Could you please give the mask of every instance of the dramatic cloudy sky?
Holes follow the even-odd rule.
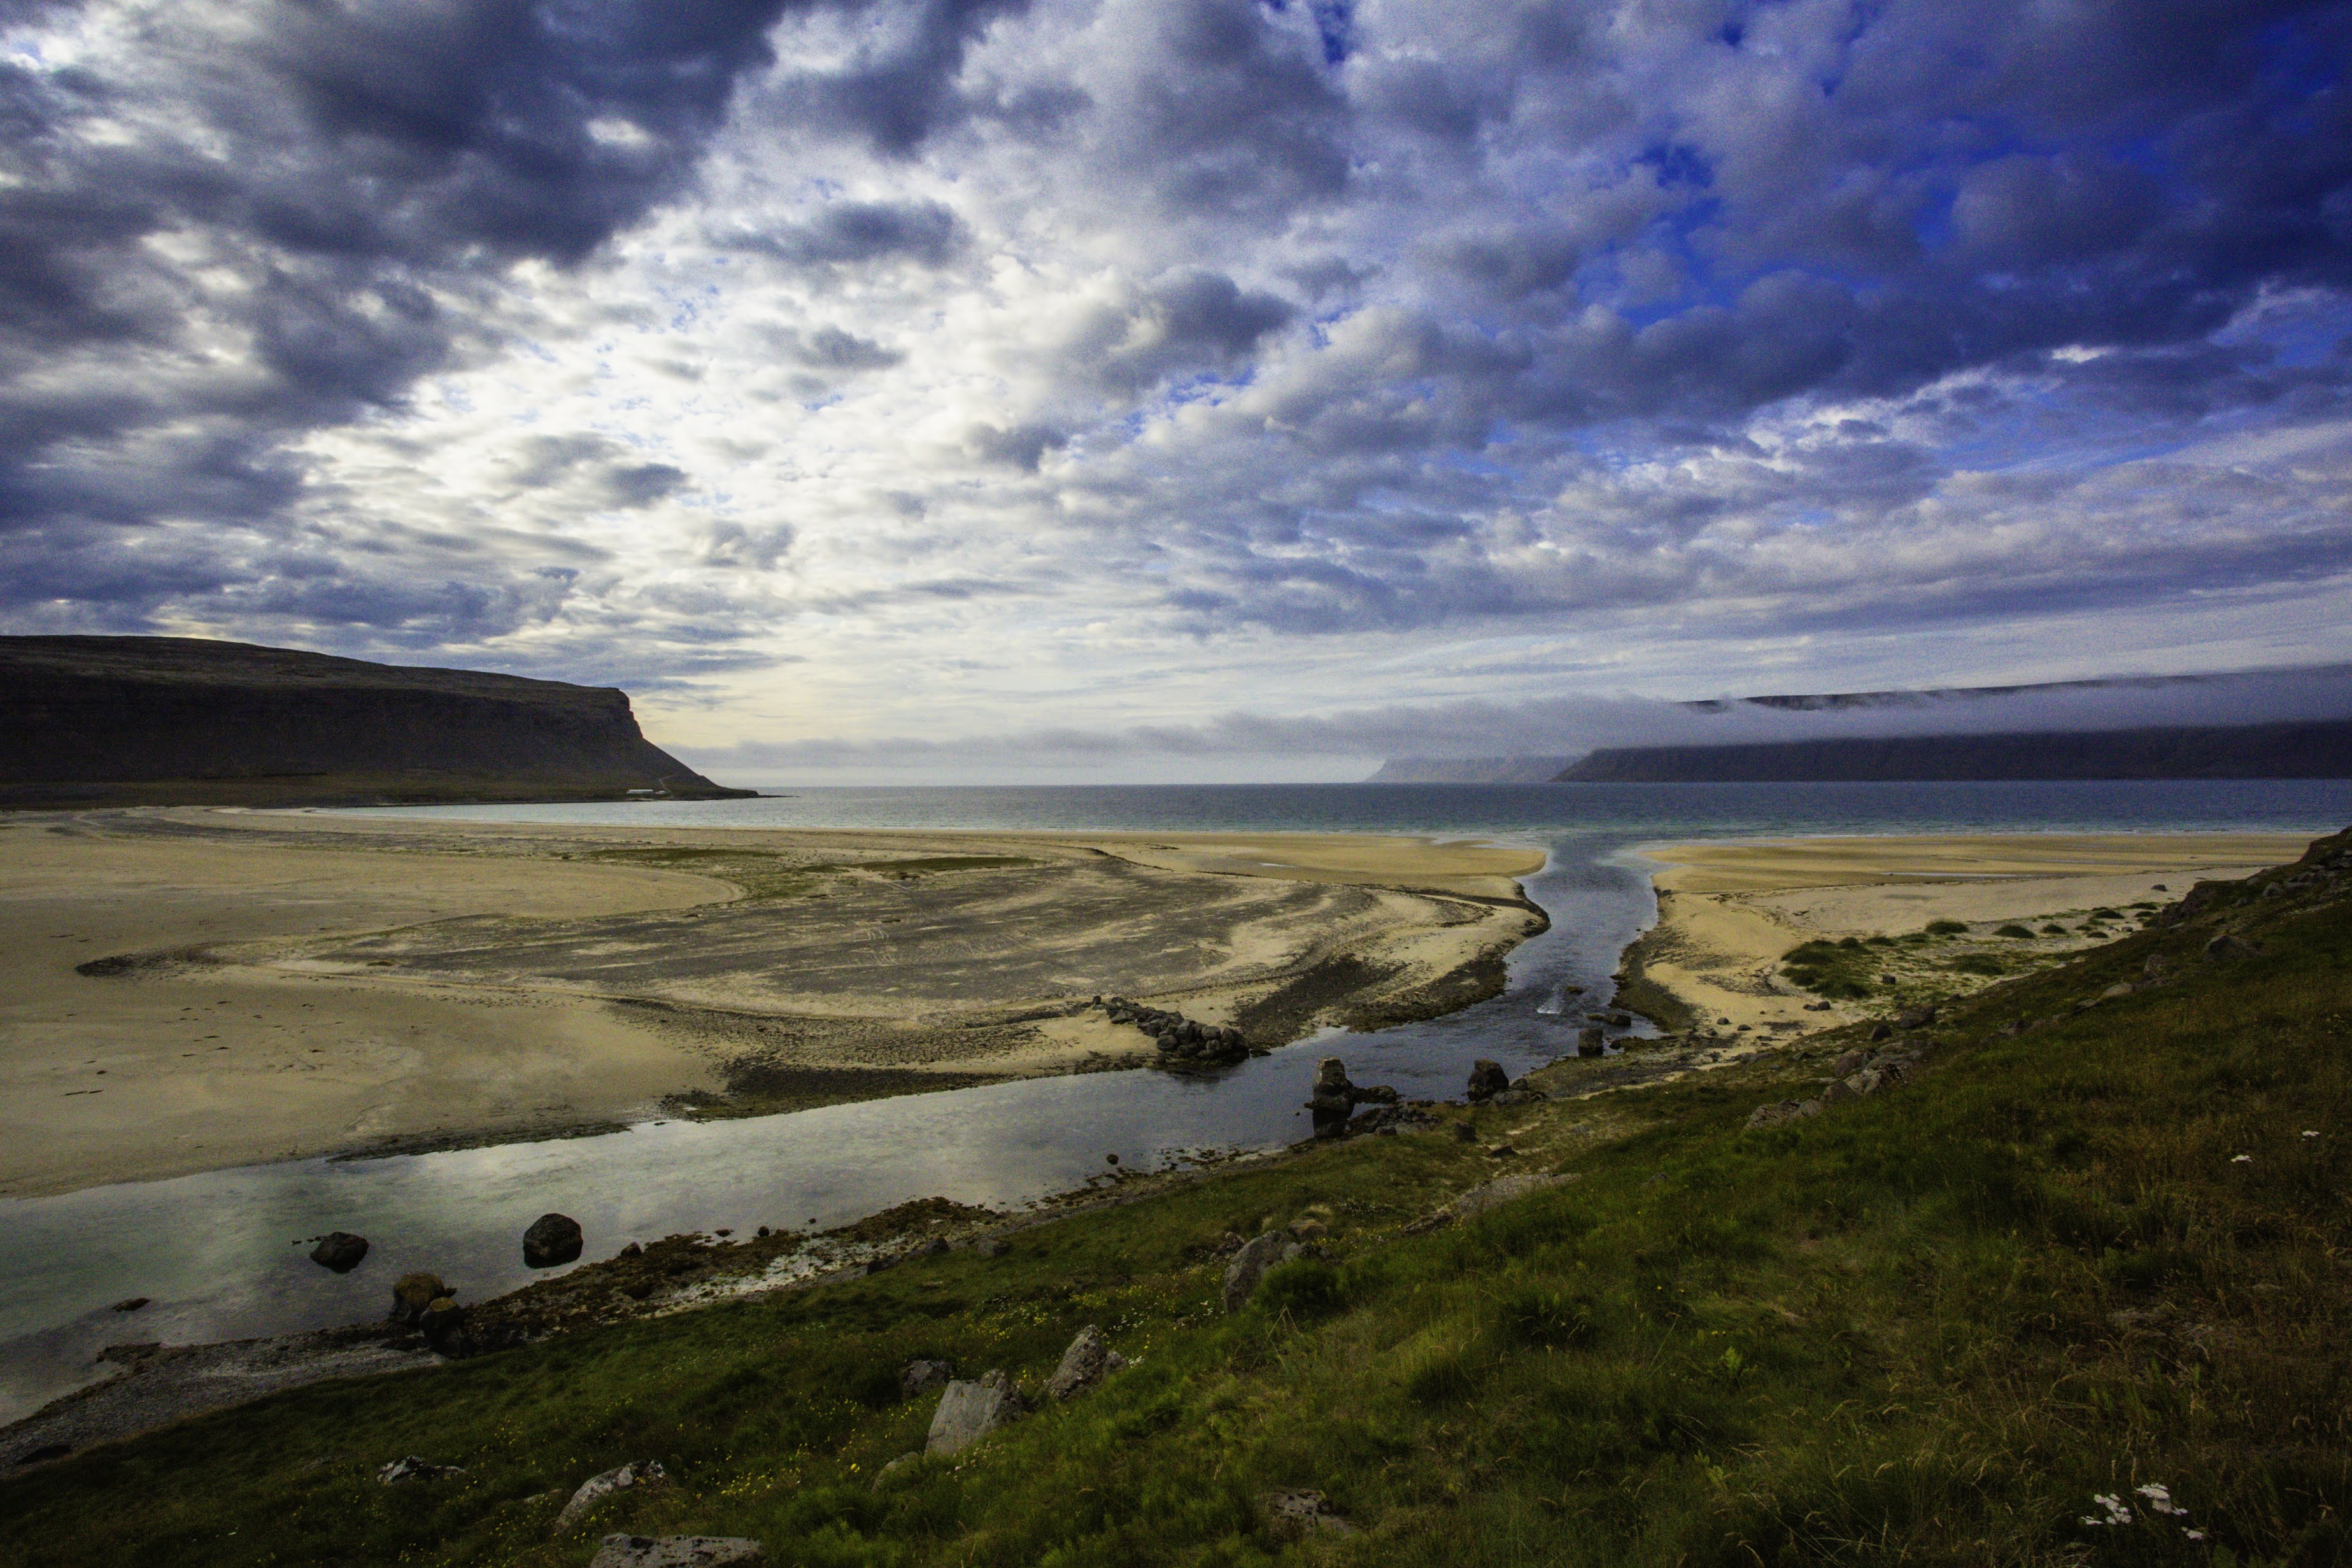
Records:
[[[949,778],[964,753],[1055,777],[1339,775],[1426,735],[1449,750],[1574,749],[1579,720],[1626,697],[1942,685],[2342,663],[2352,652],[2352,6],[2249,0],[381,0],[0,4],[0,630],[190,632],[627,685],[656,737],[734,776],[898,767]]]

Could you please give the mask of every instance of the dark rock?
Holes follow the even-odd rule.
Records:
[[[1466,1120],[1454,1124],[1454,1135],[1457,1141],[1465,1143],[1475,1142],[1478,1135],[1475,1125]]]
[[[1063,1401],[1085,1393],[1107,1375],[1124,1368],[1127,1359],[1109,1349],[1097,1326],[1090,1324],[1083,1327],[1073,1340],[1046,1385],[1047,1397]]]
[[[1601,1027],[1596,1025],[1584,1027],[1580,1032],[1576,1052],[1580,1058],[1600,1058],[1605,1055],[1605,1033]]]
[[[635,1461],[594,1476],[577,1488],[553,1523],[551,1533],[558,1536],[567,1533],[602,1500],[621,1490],[660,1488],[667,1484],[669,1477],[657,1460]]]
[[[1883,1021],[1873,1025],[1867,1035],[1867,1039],[1874,1042],[1883,1041],[1893,1038],[1894,1029],[1888,1024]]]
[[[942,1389],[952,1380],[953,1365],[948,1361],[918,1359],[908,1362],[902,1369],[900,1380],[902,1398],[910,1401],[938,1389]]]
[[[377,1479],[382,1485],[390,1486],[415,1481],[435,1479],[466,1473],[462,1468],[437,1464],[416,1456],[408,1456],[385,1465],[378,1471]]]
[[[927,1258],[948,1255],[951,1249],[950,1243],[943,1238],[935,1237],[930,1239],[919,1249],[919,1255]]]
[[[38,1445],[14,1455],[8,1462],[15,1467],[26,1467],[44,1463],[66,1457],[73,1451],[70,1444],[59,1441]]]
[[[459,1359],[474,1354],[477,1347],[467,1327],[465,1310],[452,1297],[443,1296],[430,1303],[417,1325],[428,1347],[436,1354],[451,1359]]]
[[[1930,1005],[1906,1010],[1898,1014],[1895,1021],[1897,1027],[1906,1030],[1924,1028],[1934,1021],[1937,1016],[1937,1009]]]
[[[1500,1064],[1490,1060],[1480,1059],[1475,1061],[1467,1083],[1467,1098],[1475,1103],[1486,1101],[1509,1088],[1509,1077]]]
[[[582,1228],[576,1220],[557,1212],[543,1215],[528,1228],[523,1236],[523,1249],[526,1265],[534,1269],[558,1266],[576,1260],[582,1253],[583,1242]]]
[[[414,1272],[401,1277],[393,1287],[394,1302],[389,1321],[407,1327],[421,1324],[427,1310],[435,1301],[450,1295],[449,1290],[438,1276],[425,1272]]]
[[[1831,1071],[1832,1075],[1841,1079],[1858,1070],[1867,1062],[1871,1053],[1862,1049],[1853,1049],[1842,1053],[1832,1065]]]
[[[1023,1417],[1028,1411],[1027,1402],[1008,1375],[1002,1369],[993,1369],[973,1382],[951,1381],[947,1385],[929,1427],[926,1448],[927,1454],[944,1456],[958,1453],[991,1432]]]
[[[983,1239],[976,1244],[974,1250],[980,1256],[985,1259],[1002,1258],[1011,1251],[1011,1244],[999,1238],[990,1237]]]
[[[764,1550],[759,1542],[751,1539],[697,1536],[650,1537],[614,1533],[605,1537],[588,1568],[726,1568],[765,1561]]]
[[[347,1272],[364,1259],[371,1246],[366,1239],[351,1233],[335,1231],[323,1236],[310,1254],[310,1260],[338,1273]]]
[[[1606,1016],[1606,1021],[1611,1027],[1621,1028],[1630,1028],[1633,1021],[1631,1015],[1622,1011],[1612,1011]]]
[[[129,1298],[112,1304],[111,1310],[120,1312],[137,1312],[152,1302],[150,1298],[142,1296]]]
[[[2234,961],[2258,956],[2263,951],[2259,946],[2231,934],[2225,933],[2213,938],[2205,946],[2204,954],[2208,959],[2219,961]]]

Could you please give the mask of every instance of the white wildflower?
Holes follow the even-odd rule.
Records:
[[[2135,1489],[2137,1494],[2147,1500],[2149,1507],[2157,1513],[2169,1516],[2185,1517],[2187,1511],[2178,1508],[2173,1502],[2168,1489],[2161,1484],[2150,1483]]]
[[[2184,1532],[2186,1540],[2203,1542],[2207,1538],[2206,1533],[2200,1530],[2189,1530]]]
[[[2317,1138],[2320,1134],[2316,1130],[2304,1130],[2300,1135],[2305,1138]]]
[[[2248,1154],[2240,1154],[2233,1156],[2231,1163],[2252,1163],[2252,1156]]]

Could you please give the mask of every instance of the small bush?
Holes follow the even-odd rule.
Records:
[[[1949,919],[1936,919],[1927,923],[1924,928],[1926,934],[1929,936],[1955,936],[1965,935],[1969,928],[1966,923]]]
[[[2021,939],[2031,939],[2034,934],[2028,926],[2015,923],[2008,923],[1997,928],[1995,935],[2007,938]]]
[[[1955,960],[1949,967],[1952,971],[1979,977],[1999,977],[2007,971],[2000,959],[1989,955],[1971,954]]]
[[[1344,1309],[1346,1301],[1339,1271],[1328,1261],[1308,1258],[1278,1266],[1266,1274],[1253,1300],[1270,1315],[1306,1323],[1333,1315]]]
[[[2067,928],[2054,922],[2046,924],[2042,929],[2044,935],[2056,936],[2063,936],[2067,934]]]

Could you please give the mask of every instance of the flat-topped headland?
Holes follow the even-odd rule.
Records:
[[[650,1117],[743,1115],[1017,1078],[1154,1064],[1159,1040],[1105,1005],[1123,998],[1265,1050],[1330,1023],[1363,1028],[1447,1012],[1500,991],[1507,952],[1547,924],[1514,880],[1541,867],[1541,851],[1373,835],[923,832],[535,826],[194,808],[15,815],[0,827],[0,1030],[15,1045],[0,1062],[0,1196],[18,1197],[282,1158],[530,1139]]]
[[[474,671],[395,666],[285,649],[193,638],[76,636],[0,636],[0,807],[214,804],[267,805],[616,799],[641,793],[701,799],[751,794],[720,787],[646,740],[626,695],[619,690]]]

